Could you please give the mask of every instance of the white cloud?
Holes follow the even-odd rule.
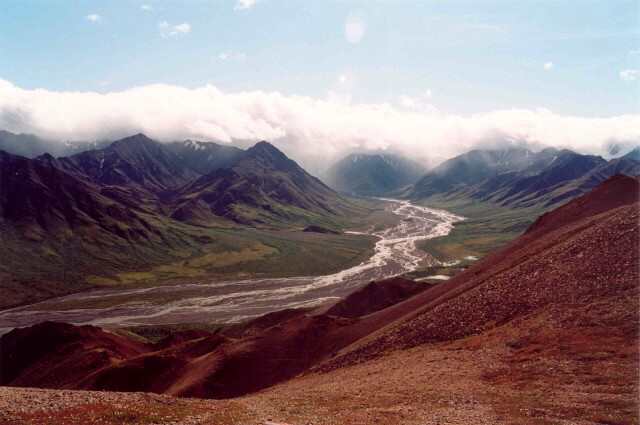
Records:
[[[151,5],[147,4],[142,4],[140,7],[141,10],[144,11],[152,11],[153,9],[153,7]]]
[[[625,81],[635,81],[639,79],[640,79],[640,70],[638,69],[627,69],[620,71],[619,75],[622,80]]]
[[[96,23],[100,21],[102,19],[100,15],[96,14],[90,14],[86,16],[86,19],[91,22]]]
[[[418,111],[428,113],[434,113],[439,112],[435,106],[431,104],[432,91],[429,89],[422,94],[417,96],[402,95],[398,97],[398,103],[400,107],[407,110],[414,111]]]
[[[246,10],[250,9],[256,5],[257,1],[258,0],[237,0],[236,3],[234,10]]]
[[[355,149],[393,149],[410,155],[414,158],[446,158],[463,152],[489,139],[520,140],[544,146],[568,147],[582,152],[601,153],[612,139],[640,143],[640,113],[601,118],[560,115],[547,110],[510,109],[470,115],[456,115],[432,109],[381,103],[358,104],[340,96],[323,99],[303,96],[286,96],[277,92],[254,91],[226,93],[211,85],[191,89],[177,86],[159,84],[143,86],[115,92],[59,92],[40,89],[23,89],[0,79],[0,129],[16,132],[30,133],[57,140],[81,140],[114,139],[141,132],[159,140],[170,141],[188,138],[242,144],[264,139],[272,141],[286,153],[310,168],[317,170],[319,165]],[[428,99],[422,95],[425,105]]]
[[[163,38],[174,37],[185,35],[191,32],[191,25],[187,22],[175,25],[170,24],[166,21],[162,21],[158,23],[158,27],[160,31],[160,33]]]
[[[364,21],[361,17],[351,14],[353,15],[349,15],[345,23],[344,31],[346,40],[350,43],[355,44],[359,43],[365,35],[366,29],[366,25]]]
[[[552,62],[548,62],[544,63],[543,67],[545,71],[548,71],[554,68],[554,63]]]
[[[174,30],[178,33],[188,33],[191,31],[191,27],[189,23],[183,23],[174,26]]]

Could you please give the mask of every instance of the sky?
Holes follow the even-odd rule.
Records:
[[[349,150],[391,149],[425,158],[446,158],[487,140],[506,138],[597,153],[610,142],[640,143],[640,0],[327,0],[319,1],[297,0],[2,0],[0,18],[0,126],[10,131],[32,133],[49,138],[77,140],[113,138],[140,131],[162,140],[189,138],[239,144],[268,139],[305,163],[336,158]]]

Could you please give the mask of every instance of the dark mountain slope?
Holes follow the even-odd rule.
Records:
[[[510,149],[510,160],[500,161],[494,159],[505,155],[505,151],[481,151],[482,155],[476,153],[462,155],[444,163],[441,167],[427,174],[407,192],[407,196],[417,200],[434,198],[474,202],[479,201],[509,208],[534,208],[546,210],[588,192],[608,178],[616,174],[637,175],[640,171],[640,162],[627,158],[620,158],[608,161],[598,156],[580,154],[567,150],[546,149],[538,153]],[[465,168],[464,178],[449,174],[447,170],[460,170]]]
[[[155,193],[160,193],[183,185],[199,175],[190,169],[177,154],[164,145],[154,141],[142,134],[138,134],[115,142],[103,149],[87,151],[69,157],[57,159],[61,168],[67,171],[81,175],[100,185],[114,185],[131,187],[143,189]]]
[[[584,177],[595,170],[604,167],[607,163],[604,159],[594,156],[580,155],[564,149],[547,159],[545,166],[500,174],[495,177],[485,181],[476,187],[467,190],[471,198],[487,201],[491,201],[503,206],[516,207],[526,207],[538,205],[542,203],[546,206],[554,205],[561,201],[588,191],[593,187],[583,187],[580,192],[580,184],[575,182]],[[612,175],[611,174],[597,181],[596,185]],[[496,181],[501,183],[496,185]]]
[[[0,151],[0,221],[6,226],[15,226],[23,232],[26,237],[39,239],[48,236],[60,236],[82,227],[90,227],[128,239],[143,238],[147,236],[149,225],[130,209],[102,195],[99,187],[69,174],[46,162],[12,155]]]
[[[424,167],[412,161],[398,155],[382,153],[383,154],[350,154],[332,166],[326,173],[328,185],[339,191],[364,196],[380,196],[414,183],[419,179],[424,172]]]
[[[368,210],[339,196],[266,142],[244,152],[229,148],[236,158],[229,164],[203,176],[191,168],[197,156],[189,159],[142,135],[137,135],[113,143],[106,148],[58,158],[46,154],[30,159],[5,153],[0,154],[0,288],[0,307],[9,307],[104,284],[138,283],[138,279],[193,279],[194,274],[219,273],[217,257],[208,257],[194,269],[179,262],[189,258],[200,258],[212,252],[235,252],[259,245],[280,259],[284,254],[267,242],[275,240],[279,247],[293,245],[299,238],[294,231],[313,224],[334,232]],[[208,154],[199,165],[220,166],[219,157],[209,158],[209,147],[197,150]],[[332,259],[353,258],[349,250],[332,252]],[[290,234],[273,236],[274,227],[292,229]],[[222,272],[235,274],[241,266],[240,261]],[[240,225],[270,227],[257,231]],[[259,260],[262,265],[272,261],[270,257]],[[262,238],[260,244],[250,238]]]
[[[182,188],[175,202],[176,207],[172,215],[176,219],[197,224],[203,224],[212,216],[224,217],[240,223],[251,224],[262,224],[324,222],[331,223],[331,219],[355,211],[357,207],[340,196],[316,178],[308,174],[297,164],[268,142],[260,142],[243,153],[240,159],[230,168],[219,169],[194,181]]]
[[[11,155],[0,151],[0,291],[2,295],[0,305],[8,307],[91,288],[90,276],[113,276],[124,271],[134,270],[156,264],[175,261],[183,251],[196,252],[199,246],[211,239],[163,216],[145,203],[140,190],[116,186],[102,186],[73,173],[64,172],[55,164],[56,160],[50,156],[32,159]]]
[[[409,196],[416,199],[421,199],[436,194],[443,193],[470,186],[507,172],[522,172],[526,170],[526,174],[530,174],[536,170],[543,168],[553,160],[554,150],[548,149],[536,154],[525,148],[509,148],[501,150],[474,150],[446,161],[422,177],[411,189]]]

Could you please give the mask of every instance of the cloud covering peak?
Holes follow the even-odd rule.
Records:
[[[359,104],[329,99],[320,99],[303,96],[286,96],[276,92],[255,91],[226,93],[212,85],[190,88],[161,84],[146,85],[116,92],[60,92],[41,89],[26,90],[0,78],[0,128],[15,132],[30,133],[53,140],[110,140],[141,132],[162,141],[190,139],[243,144],[266,139],[274,142],[288,154],[310,168],[318,170],[318,164],[355,150],[391,149],[418,158],[440,160],[462,153],[479,144],[495,139],[514,140],[544,146],[567,147],[582,152],[603,153],[612,142],[640,143],[640,114],[603,118],[594,118],[558,115],[548,110],[509,109],[464,116],[439,112],[435,107],[407,108],[407,99],[397,104],[387,103]]]

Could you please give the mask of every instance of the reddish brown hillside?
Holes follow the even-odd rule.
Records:
[[[611,309],[616,310],[619,296],[637,296],[639,277],[639,226],[638,179],[616,175],[591,192],[540,218],[528,232],[497,253],[490,255],[476,265],[439,287],[440,295],[435,297],[432,291],[428,297],[419,295],[406,302],[419,307],[398,322],[385,328],[365,343],[350,348],[342,355],[323,368],[330,369],[356,363],[379,355],[388,350],[401,349],[431,342],[448,341],[479,334],[561,303],[583,306],[598,301],[611,303]],[[636,317],[629,325],[638,326]]]
[[[570,202],[550,212],[544,214],[537,219],[530,227],[526,233],[539,232],[547,232],[572,222],[599,214],[621,206],[640,202],[640,185],[638,178],[634,178],[619,174],[610,178],[597,187],[587,195],[577,198]]]
[[[640,246],[637,180],[615,177],[593,193],[547,215],[533,230],[452,280],[385,310],[404,310],[408,314],[351,345],[315,371],[244,399],[248,405],[284,423],[361,425],[377,423],[412,425],[437,424],[516,424],[520,425],[561,424],[639,424],[639,281]]]
[[[27,352],[34,349],[42,355],[24,358],[22,366],[0,380],[0,384],[25,386],[123,391],[143,391],[201,397],[228,398],[252,392],[291,378],[324,360],[341,349],[405,314],[406,310],[383,309],[430,286],[396,278],[370,284],[334,307],[335,312],[327,313],[305,310],[287,310],[269,314],[216,335],[200,331],[184,332],[168,337],[154,345],[135,344],[136,350],[123,351],[120,347],[131,342],[124,338],[112,335],[93,327],[75,327],[70,325],[50,323],[13,331],[0,339],[0,343],[7,354]],[[82,367],[69,370],[69,361],[92,358],[95,352],[99,354],[95,360],[81,362]],[[64,329],[64,333],[52,332],[47,339],[40,339],[41,328]]]
[[[371,283],[349,295],[344,299],[337,303],[328,310],[327,314],[343,317],[347,317],[352,318],[364,316],[383,309],[402,301],[426,289],[428,284],[420,283],[410,280],[397,277],[383,281]]]
[[[62,323],[45,322],[28,328],[17,329],[3,336],[0,340],[0,383],[18,386],[30,386],[36,383],[39,387],[74,388],[80,379],[93,371],[111,364],[114,362],[135,356],[149,350],[147,346],[123,337],[112,334],[92,326],[75,326]]]
[[[348,304],[337,303],[336,308],[344,318],[329,312],[322,315],[318,312],[288,310],[267,315],[226,333],[231,338],[219,344],[212,344],[212,340],[219,341],[219,335],[192,341],[188,344],[134,358],[115,366],[101,369],[82,383],[81,388],[135,391],[151,391],[184,396],[227,398],[254,392],[291,378],[326,359],[343,348],[405,314],[404,310],[381,310],[381,305],[372,303],[371,294],[376,293],[386,295],[378,301],[389,307],[393,303],[406,299],[418,291],[417,284],[422,289],[429,285],[411,283],[403,279],[391,279],[371,284],[350,296]],[[127,384],[126,377],[139,376],[135,384]],[[145,383],[142,387],[137,382]],[[362,319],[357,317],[366,314]]]

